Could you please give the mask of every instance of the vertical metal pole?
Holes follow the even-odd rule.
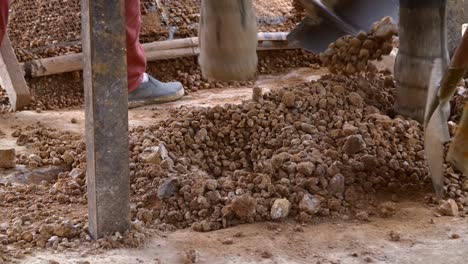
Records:
[[[128,141],[128,107],[126,45],[125,14],[125,0],[82,0],[82,27],[84,62],[84,78],[86,122],[87,170],[87,185],[89,216],[89,231],[93,238],[97,239],[115,232],[125,232],[129,227],[129,172]]]

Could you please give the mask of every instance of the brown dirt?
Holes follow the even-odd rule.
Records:
[[[301,225],[289,221],[281,223],[261,223],[246,225],[205,234],[183,229],[172,233],[159,233],[144,247],[137,249],[128,249],[116,250],[95,254],[86,252],[84,248],[70,249],[63,253],[55,253],[48,251],[36,253],[22,262],[26,264],[48,264],[52,259],[62,264],[86,262],[99,264],[112,262],[118,264],[143,263],[185,263],[185,252],[191,249],[197,251],[198,263],[276,263],[280,264],[333,263],[400,263],[404,264],[443,263],[464,263],[467,257],[466,248],[468,233],[468,223],[466,218],[434,217],[432,208],[425,206],[422,198],[409,196],[400,198],[398,214],[389,219],[372,217],[370,222],[331,220],[324,223]],[[451,239],[454,234],[459,235],[460,239]],[[232,244],[223,242],[231,240]]]
[[[8,126],[1,128],[9,139],[13,132],[14,140],[22,139],[26,148],[18,151],[17,162],[32,169],[46,165],[69,165],[73,168],[38,186],[0,185],[1,214],[5,216],[1,224],[0,237],[9,247],[0,248],[8,260],[41,248],[64,250],[78,246],[104,248],[139,246],[156,230],[171,230],[188,227],[198,231],[208,231],[253,221],[270,221],[270,208],[275,199],[284,197],[292,204],[289,219],[307,223],[343,217],[352,219],[364,210],[371,218],[381,215],[383,208],[387,208],[383,217],[391,217],[400,209],[381,205],[375,194],[387,189],[399,195],[409,192],[423,193],[428,191],[427,171],[420,152],[422,148],[420,127],[413,122],[399,118],[392,120],[379,112],[378,108],[385,110],[392,105],[393,86],[384,86],[384,77],[348,77],[326,76],[318,81],[304,82],[304,76],[310,76],[310,71],[289,74],[276,83],[275,78],[270,78],[270,84],[259,82],[257,86],[270,88],[254,101],[210,107],[183,107],[177,110],[170,108],[165,116],[158,106],[135,114],[151,115],[147,124],[130,128],[132,210],[133,230],[122,238],[110,237],[93,244],[89,242],[84,211],[86,207],[86,189],[84,146],[81,136],[48,127],[46,118],[43,124]],[[462,214],[465,210],[465,192],[458,192],[464,178],[449,170],[451,187],[456,186],[453,193]],[[162,145],[169,151],[169,157],[147,156],[152,153],[151,147]],[[175,178],[174,193],[167,189],[165,198],[158,198],[167,179]],[[247,128],[237,129],[243,118],[249,117],[256,118],[262,117],[268,123],[246,120]],[[69,127],[82,126],[82,119],[75,115],[76,123],[72,123],[69,115],[65,123]],[[271,258],[275,256],[275,252],[258,252],[258,255]],[[217,128],[229,128],[235,134],[212,131]],[[276,132],[261,133],[278,129],[287,133]],[[77,213],[70,214],[70,204]],[[201,97],[201,102],[211,99]],[[376,166],[381,173],[376,174]],[[214,91],[208,90],[205,96]]]

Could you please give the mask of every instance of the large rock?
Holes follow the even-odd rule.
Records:
[[[8,169],[13,168],[16,166],[16,157],[15,149],[0,149],[0,168]]]
[[[438,209],[438,210],[441,215],[448,216],[457,216],[459,215],[459,211],[457,203],[452,199],[450,199],[446,201],[442,201]]]
[[[270,214],[271,214],[271,218],[274,220],[284,218],[286,218],[289,214],[291,206],[291,203],[286,199],[276,199],[272,207]]]

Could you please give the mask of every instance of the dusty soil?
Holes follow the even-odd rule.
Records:
[[[464,218],[436,217],[432,208],[426,206],[421,197],[401,197],[398,214],[389,219],[371,217],[369,222],[357,221],[330,220],[326,222],[301,225],[289,221],[280,223],[261,223],[248,225],[212,232],[208,234],[194,232],[189,230],[182,230],[170,233],[159,233],[143,247],[138,249],[123,249],[97,253],[87,253],[81,248],[69,250],[65,253],[56,253],[49,251],[34,254],[22,261],[28,264],[48,264],[52,260],[62,264],[71,263],[117,263],[186,263],[186,252],[192,249],[196,250],[198,257],[197,263],[285,263],[390,263],[414,264],[433,263],[464,263],[468,255],[466,248],[468,241],[468,220]]]

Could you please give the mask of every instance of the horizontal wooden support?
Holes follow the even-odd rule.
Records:
[[[30,61],[22,63],[21,64],[26,76],[31,77],[38,77],[64,73],[68,72],[79,71],[83,69],[82,53],[64,55],[51,58],[47,58]],[[172,59],[195,56],[199,55],[198,38],[194,37],[195,38],[188,38],[155,42],[143,44],[146,53],[147,61],[152,61]],[[286,39],[288,32],[273,32],[271,33],[258,33],[258,39],[259,41],[258,50],[270,50],[293,49],[299,48],[296,46],[289,45]]]

